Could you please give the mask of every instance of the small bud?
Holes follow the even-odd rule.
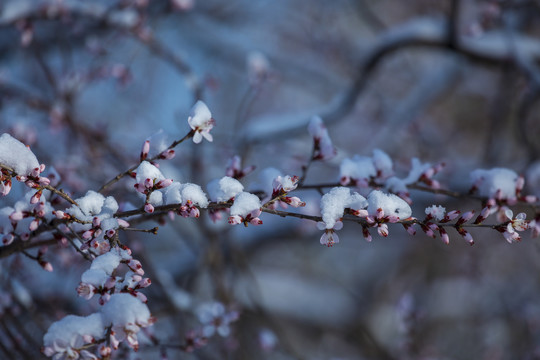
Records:
[[[51,263],[46,261],[40,260],[39,259],[39,263],[42,268],[46,271],[51,272],[53,271],[53,267]]]
[[[148,189],[150,189],[154,187],[154,183],[152,179],[148,178],[147,177],[144,181],[144,187]]]
[[[159,156],[160,158],[165,160],[169,160],[175,157],[175,151],[173,149],[169,149],[162,152]]]
[[[148,203],[147,202],[144,206],[144,211],[147,213],[153,213],[154,211],[154,206]]]
[[[169,186],[173,183],[173,180],[171,179],[164,179],[159,181],[155,184],[155,188],[158,189],[160,189],[165,188]]]
[[[150,141],[148,140],[146,140],[143,144],[140,156],[140,162],[144,161],[147,157],[149,153],[150,147]]]
[[[30,202],[31,204],[35,204],[38,203],[42,195],[42,190],[39,190],[31,197]]]
[[[117,219],[117,220],[119,227],[124,228],[126,228],[130,226],[130,224],[125,220],[121,219]]]

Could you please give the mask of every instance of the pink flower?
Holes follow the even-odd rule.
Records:
[[[323,222],[319,222],[318,221],[317,226],[320,230],[324,230],[324,232],[321,237],[320,240],[321,245],[325,245],[328,247],[332,247],[335,243],[339,243],[339,238],[335,232],[335,231],[339,230],[343,228],[343,224],[341,221],[337,221],[331,230],[326,228],[326,224]]]
[[[201,142],[203,137],[212,143],[213,138],[209,131],[215,126],[215,121],[212,117],[212,115],[205,103],[201,101],[197,101],[197,103],[193,107],[191,111],[191,116],[188,117],[188,123],[191,128],[194,132],[193,138],[193,142],[197,144]]]
[[[81,282],[77,288],[77,291],[78,295],[88,300],[93,297],[95,291],[95,287],[93,285]]]

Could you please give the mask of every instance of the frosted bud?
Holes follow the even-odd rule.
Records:
[[[147,202],[144,206],[144,211],[147,213],[153,213],[154,211],[154,206],[148,203]]]

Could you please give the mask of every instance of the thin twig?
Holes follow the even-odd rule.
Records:
[[[101,193],[106,189],[117,182],[124,177],[130,175],[141,163],[140,161],[138,164],[131,167],[127,170],[119,174],[110,180],[97,191]],[[164,151],[172,149],[184,141],[190,138],[196,133],[192,130],[186,134],[183,138],[174,142]],[[160,153],[149,159],[144,160],[151,162],[160,159]]]

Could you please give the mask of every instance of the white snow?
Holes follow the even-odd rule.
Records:
[[[429,207],[428,206],[425,210],[425,215],[430,215],[434,218],[439,221],[443,219],[446,213],[446,209],[441,206],[433,205]]]
[[[85,284],[89,284],[92,285],[97,288],[98,287],[103,286],[108,279],[109,279],[110,275],[105,272],[104,270],[100,269],[87,269],[81,276],[81,282]]]
[[[167,133],[162,129],[161,129],[146,139],[150,142],[150,147],[149,156],[152,157],[158,155],[167,149],[173,141],[170,141]]]
[[[135,171],[136,173],[136,182],[139,183],[144,182],[147,178],[154,180],[154,179],[161,180],[166,179],[158,168],[147,161],[143,161]]]
[[[365,198],[356,192],[352,193],[348,187],[334,187],[331,191],[323,196],[320,203],[323,222],[325,223],[327,229],[332,229],[338,220],[343,217],[344,211],[347,208],[358,210],[366,207],[368,204]]]
[[[117,252],[113,250],[109,251],[109,252],[99,256],[94,259],[91,265],[90,269],[99,269],[105,271],[109,275],[118,267],[122,259],[121,255]]]
[[[202,127],[206,126],[207,122],[212,118],[212,114],[207,106],[204,102],[199,100],[194,105],[191,110],[191,115],[188,119],[188,122],[192,129],[194,129],[197,127]]]
[[[179,182],[173,182],[171,185],[166,188],[165,189],[165,204],[182,204],[182,200],[181,191],[182,184]]]
[[[261,202],[257,196],[253,194],[245,192],[241,192],[241,193],[237,195],[232,206],[231,205],[230,212],[231,216],[238,215],[242,217],[246,217],[250,213],[255,210],[260,209],[262,205]]]
[[[412,211],[409,205],[402,199],[396,195],[392,194],[387,194],[381,191],[377,190],[373,190],[368,196],[368,213],[371,215],[376,215],[379,208],[383,210],[385,216],[394,216],[400,219],[404,219],[408,218],[412,215]]]
[[[137,298],[127,293],[118,293],[112,295],[108,302],[101,307],[101,313],[103,317],[103,322],[105,325],[122,326],[129,324],[145,325],[150,323],[150,312],[147,306]]]
[[[421,161],[417,158],[412,158],[411,161],[411,169],[409,172],[408,176],[404,179],[402,179],[403,182],[408,185],[412,184],[418,181],[418,180],[425,171],[429,169],[432,165],[428,163],[421,163]]]
[[[79,206],[73,205],[65,212],[83,221],[92,221],[94,216],[98,216],[100,219],[111,218],[114,213],[118,210],[118,204],[114,198],[110,196],[106,198],[101,194],[91,190],[89,190],[84,197],[75,200]]]
[[[202,208],[206,208],[209,202],[206,195],[200,186],[196,184],[188,183],[182,184],[178,182],[174,182],[174,183],[167,187],[165,191],[165,204],[186,204],[188,200],[192,202],[192,204],[198,206]]]
[[[44,345],[46,347],[53,347],[53,344],[75,344],[80,341],[80,345],[85,344],[81,337],[88,335],[96,339],[100,339],[104,337],[105,333],[105,329],[102,317],[100,313],[95,313],[85,317],[73,315],[69,315],[51,325],[48,330],[43,339]],[[75,340],[80,337],[79,341]]]
[[[212,201],[218,202],[222,202],[227,201],[243,191],[244,187],[239,181],[231,177],[226,176],[220,179],[216,179],[210,182],[207,187],[209,196]]]
[[[501,191],[500,197],[504,199],[511,198],[515,198],[516,194],[516,185],[518,178],[518,174],[512,170],[504,168],[495,168],[488,170],[480,169],[474,170],[471,174],[471,179],[473,184],[477,185],[479,195],[485,197],[494,198],[499,190]]]
[[[340,166],[340,178],[347,177],[353,179],[368,179],[373,176],[376,176],[376,171],[375,167],[371,158],[364,156],[355,155],[352,159],[346,157],[342,162]]]
[[[0,163],[11,168],[19,175],[27,175],[31,173],[33,169],[40,167],[38,160],[31,150],[18,140],[6,133],[5,133],[0,136]]]
[[[380,175],[384,178],[391,176],[394,172],[393,171],[393,162],[389,155],[383,151],[379,149],[373,149],[373,156],[372,160],[376,170],[380,172]]]
[[[205,209],[208,205],[208,199],[206,195],[200,186],[196,184],[189,183],[185,183],[180,187],[180,191],[182,199],[184,204],[189,200],[195,205]]]

